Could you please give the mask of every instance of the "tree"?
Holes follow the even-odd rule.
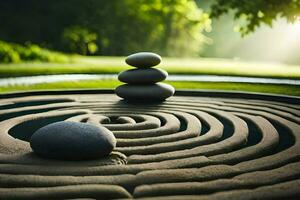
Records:
[[[198,55],[202,45],[206,38],[202,33],[204,30],[209,31],[210,27],[210,23],[209,15],[205,13],[199,8],[197,6],[193,0],[140,0],[138,4],[135,0],[124,1],[125,6],[123,6],[124,15],[128,18],[128,14],[135,10],[138,14],[134,16],[134,19],[130,20],[130,24],[122,28],[126,29],[134,27],[133,38],[136,38],[130,42],[130,51],[153,50],[163,55],[175,56]],[[129,9],[124,12],[124,7]],[[125,32],[132,32],[128,30]]]
[[[77,26],[72,26],[64,29],[62,36],[63,37],[63,41],[66,45],[71,51],[79,53],[83,55],[93,54],[96,53],[97,49],[96,41],[97,39],[97,34],[95,33],[90,32],[90,31],[83,27]]]
[[[239,27],[239,30],[243,36],[256,30],[261,24],[266,24],[272,26],[273,21],[279,18],[285,18],[288,22],[292,22],[299,21],[300,9],[300,0],[216,0],[211,7],[211,17],[217,17],[230,11],[234,12],[235,19],[241,19],[246,23]]]

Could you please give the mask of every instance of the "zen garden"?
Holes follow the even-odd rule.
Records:
[[[217,200],[300,199],[300,0],[112,0],[67,0],[61,1],[11,0],[0,1],[0,199],[122,199],[173,200],[190,199]]]

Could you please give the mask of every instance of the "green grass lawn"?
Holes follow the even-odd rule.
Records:
[[[165,69],[171,74],[203,74],[226,75],[246,76],[263,77],[289,78],[300,79],[300,66],[269,63],[264,63],[246,62],[222,59],[213,59],[195,58],[191,59],[179,58],[163,58],[163,63],[158,67]],[[59,64],[51,63],[31,63],[9,64],[0,64],[0,77],[27,76],[33,75],[52,74],[85,73],[95,73],[99,74],[116,73],[131,68],[124,63],[124,57],[95,57],[73,56],[72,59],[72,63]]]
[[[289,78],[300,79],[300,66],[280,64],[246,62],[222,59],[210,59],[196,58],[192,59],[178,58],[163,58],[163,62],[158,66],[170,72],[168,74],[202,74],[225,75],[264,77]],[[0,64],[0,77],[30,76],[34,75],[55,74],[72,74],[76,73],[99,74],[118,73],[123,70],[131,68],[125,64],[124,57],[95,57],[73,56],[71,58],[72,62],[60,64],[50,63],[31,63],[9,64]],[[271,93],[300,96],[300,87],[296,86],[267,84],[226,83],[180,82],[170,82],[176,89],[200,89],[223,90],[245,91]],[[97,88],[114,88],[122,83],[115,80],[100,80],[98,81],[91,80],[87,81],[81,81],[48,83],[29,85],[15,85],[0,87],[0,92],[6,92],[30,90],[60,89]]]
[[[257,84],[235,83],[212,83],[190,82],[170,82],[166,82],[173,85],[177,89],[199,89],[222,90],[245,91],[256,92],[269,93],[289,95],[300,96],[300,86],[277,85],[269,84]],[[94,88],[103,89],[112,89],[123,83],[115,80],[100,80],[96,81],[94,80],[92,81],[72,81],[64,82],[48,83],[29,85],[17,85],[5,87],[0,87],[0,92],[7,92],[35,90],[40,90],[63,89],[96,89]]]

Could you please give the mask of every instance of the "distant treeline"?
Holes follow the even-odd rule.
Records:
[[[257,0],[159,0],[36,0],[1,0],[0,5],[0,40],[24,45],[37,44],[42,47],[72,53],[77,53],[85,55],[126,55],[139,51],[154,51],[162,55],[175,56],[197,56],[207,39],[204,35],[204,31],[211,31],[211,19],[230,12],[235,19],[242,20],[239,30],[242,35],[248,34],[254,31],[262,24],[272,25],[273,20],[280,17],[292,22],[299,20],[300,8],[300,0],[271,0],[265,1]],[[205,12],[200,8],[205,8]]]
[[[209,16],[197,7],[196,3],[192,0],[115,0],[111,1],[105,0],[65,0],[61,1],[45,0],[10,0],[0,2],[0,40],[22,44],[31,43],[38,44],[44,47],[61,51],[88,55],[92,54],[105,55],[126,55],[133,52],[142,51],[154,51],[164,55],[197,55],[205,38],[202,34],[202,30],[210,28],[210,23]]]

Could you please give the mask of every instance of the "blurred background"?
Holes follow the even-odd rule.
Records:
[[[167,70],[170,75],[168,81],[178,89],[199,89],[236,90],[294,95],[300,96],[300,0],[179,0],[72,0],[56,1],[46,0],[42,1],[34,0],[11,0],[0,2],[0,92],[47,89],[102,88],[113,88],[120,84],[116,78],[116,74],[128,68],[124,62],[124,57],[130,54],[142,51],[149,51],[157,53],[163,56],[163,62],[160,67]]]

